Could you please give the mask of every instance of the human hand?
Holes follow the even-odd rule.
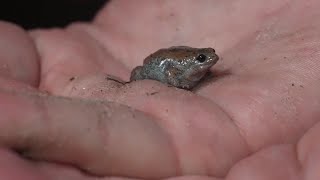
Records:
[[[117,0],[112,2],[102,10],[92,24],[73,24],[63,30],[39,30],[31,32],[32,40],[23,32],[3,23],[0,28],[2,39],[7,39],[1,49],[3,68],[1,98],[1,141],[3,146],[0,164],[0,175],[10,178],[51,179],[92,179],[96,175],[139,178],[176,177],[186,179],[224,178],[229,180],[238,179],[290,179],[317,178],[317,160],[320,154],[317,146],[319,109],[319,82],[318,41],[319,25],[317,21],[319,1],[276,1],[272,2],[220,1],[143,1],[138,3]],[[134,82],[126,85],[107,79],[105,73],[127,80],[131,69],[141,64],[144,57],[157,49],[173,45],[187,45],[197,47],[213,47],[222,59],[212,69],[216,77],[205,83],[193,93],[169,87],[163,84],[149,80]],[[40,161],[32,161],[17,155],[13,150],[17,150]],[[40,93],[39,90],[66,97],[62,98]],[[38,79],[41,85],[37,89]]]

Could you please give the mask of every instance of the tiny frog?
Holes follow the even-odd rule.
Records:
[[[186,46],[174,46],[172,47],[158,50],[144,59],[143,66],[139,66],[133,69],[131,73],[130,81],[149,79],[155,80],[180,88],[187,89],[191,89],[196,86],[214,64],[218,61],[219,57],[215,54],[215,50],[212,48],[194,48]]]

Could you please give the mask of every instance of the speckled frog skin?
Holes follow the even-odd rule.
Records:
[[[191,89],[196,86],[214,64],[218,61],[219,57],[215,54],[215,50],[211,48],[195,48],[184,46],[174,46],[166,49],[161,49],[146,57],[143,63],[143,66],[139,66],[133,69],[131,73],[130,81],[149,79],[155,80],[180,88],[187,89]]]

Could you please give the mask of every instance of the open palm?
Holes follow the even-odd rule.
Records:
[[[2,56],[0,103],[0,141],[3,145],[0,156],[0,177],[11,179],[88,179],[117,177],[138,178],[223,179],[318,179],[317,167],[320,154],[318,139],[320,130],[317,124],[320,115],[319,106],[320,70],[319,53],[320,45],[319,2],[315,0],[302,1],[248,1],[244,0],[206,1],[179,0],[171,1],[134,1],[117,0],[110,3],[102,10],[91,24],[75,23],[63,29],[37,30],[27,33],[7,23],[0,24],[0,49]],[[143,58],[155,50],[175,45],[184,45],[196,47],[213,47],[221,58],[212,69],[213,76],[192,92],[174,88],[155,81],[146,80],[123,84],[108,77],[109,74],[127,82],[131,69],[142,63]]]

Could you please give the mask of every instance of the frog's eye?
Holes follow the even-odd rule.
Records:
[[[201,63],[205,62],[207,58],[207,56],[203,54],[201,54],[197,56],[196,59],[198,61]]]

